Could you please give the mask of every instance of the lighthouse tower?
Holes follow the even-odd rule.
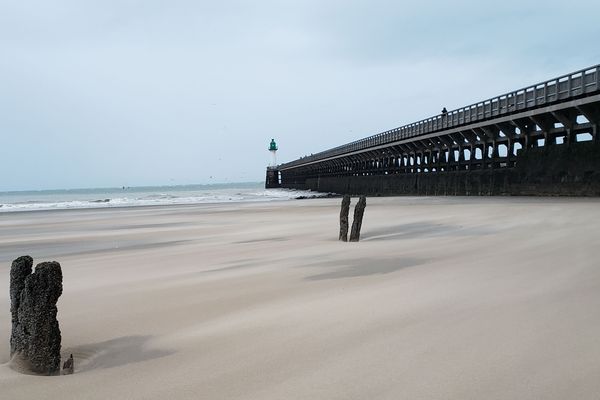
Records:
[[[271,139],[270,145],[269,146],[269,150],[272,155],[272,162],[270,165],[271,167],[275,167],[277,164],[276,153],[278,149],[277,145],[274,139]]]
[[[277,145],[274,139],[271,139],[268,151],[272,154],[272,160],[271,164],[267,168],[267,172],[265,186],[267,188],[276,188],[280,187],[280,181],[279,172],[277,166],[276,153],[278,149]]]

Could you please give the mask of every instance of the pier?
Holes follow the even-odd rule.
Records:
[[[472,195],[600,195],[600,141],[598,137],[598,127],[600,123],[600,64],[453,110],[447,111],[426,119],[396,128],[286,163],[270,167],[267,171],[267,186],[317,190],[351,194]]]

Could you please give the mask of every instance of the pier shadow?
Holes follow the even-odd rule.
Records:
[[[329,262],[319,264],[314,264],[310,266],[338,267],[334,270],[305,277],[304,279],[310,281],[315,281],[331,279],[353,278],[360,277],[389,274],[403,269],[423,264],[425,261],[415,258],[374,259],[369,258],[357,259]]]
[[[61,350],[63,361],[73,353],[75,368],[75,373],[79,373],[94,369],[101,369],[117,367],[137,363],[168,356],[175,353],[175,350],[159,349],[153,348],[148,346],[148,342],[152,339],[152,335],[136,335],[121,337],[97,343],[83,345],[70,348],[64,348]]]

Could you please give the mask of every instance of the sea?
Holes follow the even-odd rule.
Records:
[[[283,201],[301,198],[326,197],[331,194],[317,192],[286,189],[265,189],[263,181],[250,183],[234,183],[199,185],[156,186],[72,189],[52,190],[0,192],[0,213],[11,212],[43,210],[97,208],[149,206],[195,204],[219,203],[254,202]]]

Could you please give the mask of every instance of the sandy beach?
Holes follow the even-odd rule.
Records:
[[[340,198],[259,203],[0,213],[0,399],[461,399],[598,399],[600,388],[600,200],[555,198],[389,198],[368,198],[360,243],[337,242]],[[22,374],[9,364],[10,308],[8,293],[10,262],[24,253],[33,256],[34,263],[55,260],[62,264],[65,290],[58,303],[63,353],[75,356],[75,375],[44,378]]]

